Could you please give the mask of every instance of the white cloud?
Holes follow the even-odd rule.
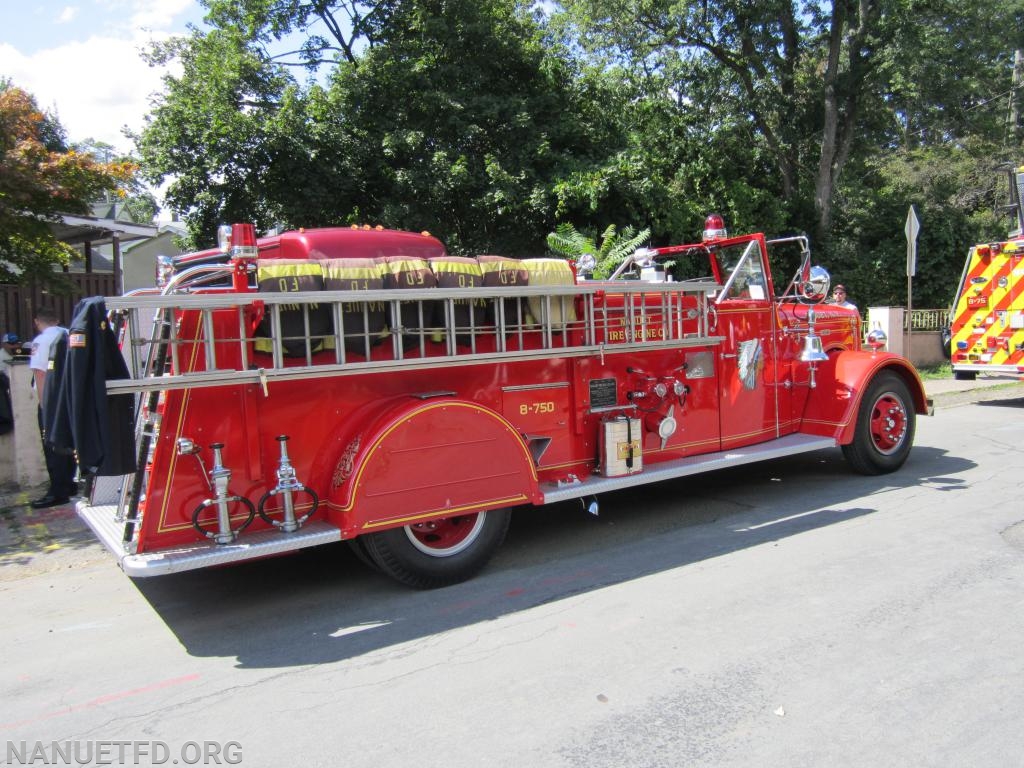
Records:
[[[74,20],[78,14],[78,8],[74,6],[68,6],[63,9],[58,17],[57,22],[59,24],[65,24]]]
[[[93,37],[87,40],[37,52],[27,57],[6,44],[0,44],[0,69],[18,86],[34,95],[39,106],[56,112],[71,141],[80,141],[90,138],[110,143],[124,152],[132,147],[121,131],[124,125],[135,131],[140,129],[149,110],[149,95],[162,89],[161,77],[164,72],[150,67],[140,56],[141,41]]]
[[[80,142],[90,138],[108,143],[124,153],[134,148],[121,130],[125,126],[135,132],[140,131],[149,112],[152,94],[163,92],[162,77],[168,70],[151,68],[139,55],[151,40],[165,39],[172,34],[184,34],[186,21],[201,22],[202,9],[195,0],[95,0],[81,15],[77,6],[66,6],[58,18],[67,21],[77,17],[76,23],[58,25],[57,3],[49,9],[49,22],[37,17],[29,26],[32,38],[11,36],[15,43],[0,41],[0,75],[33,95],[41,109],[54,111],[65,128],[70,142]],[[159,200],[163,197],[161,190],[152,190]],[[57,43],[75,35],[81,39]],[[37,6],[34,12],[39,15],[43,9]]]
[[[147,30],[160,31],[169,29],[173,27],[176,19],[191,11],[195,11],[196,5],[195,0],[152,0],[148,2],[135,2],[131,19],[131,27],[135,30]]]

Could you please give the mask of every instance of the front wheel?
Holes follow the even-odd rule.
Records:
[[[423,589],[445,586],[466,580],[481,570],[491,558],[503,541],[509,526],[510,514],[508,510],[499,509],[424,522],[367,535],[362,538],[365,550],[382,571],[407,586]]]
[[[904,463],[910,451],[915,431],[916,416],[909,389],[903,380],[894,372],[882,372],[871,382],[858,409],[853,442],[842,447],[845,458],[856,472],[869,475],[877,475],[895,471]]]

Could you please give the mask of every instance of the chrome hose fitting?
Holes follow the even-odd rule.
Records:
[[[209,473],[214,494],[213,498],[204,500],[194,511],[192,517],[193,527],[205,536],[220,545],[233,543],[241,532],[253,521],[256,513],[255,507],[248,498],[230,494],[229,487],[232,471],[224,465],[222,457],[223,443],[214,443],[209,446],[213,453],[213,465]],[[247,514],[245,521],[236,529],[231,528],[230,504],[239,503],[245,507]],[[215,531],[204,528],[199,518],[204,509],[213,506],[217,509],[217,527]]]
[[[295,532],[315,513],[319,504],[319,499],[315,492],[299,482],[287,451],[287,443],[290,438],[286,435],[281,435],[276,438],[280,446],[280,454],[279,465],[276,471],[277,485],[266,493],[258,502],[258,512],[261,518],[285,533]],[[296,517],[294,494],[307,493],[312,499],[311,507],[304,515]],[[266,509],[267,502],[276,495],[281,495],[282,520],[274,519]]]

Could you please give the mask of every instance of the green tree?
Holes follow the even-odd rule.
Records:
[[[405,4],[387,41],[367,52],[357,67],[341,68],[329,94],[340,120],[338,142],[348,144],[353,175],[362,182],[351,207],[358,205],[363,215],[392,224],[438,232],[455,251],[499,250],[512,254],[535,253],[552,223],[552,185],[577,169],[603,159],[613,123],[599,115],[601,80],[581,76],[564,56],[543,43],[542,31],[518,3],[505,0],[431,0]]]
[[[268,178],[274,174],[282,137],[274,128],[289,119],[281,113],[291,107],[297,84],[283,68],[272,63],[241,30],[228,28],[203,33],[194,29],[189,36],[157,45],[149,54],[152,62],[180,61],[182,75],[165,77],[166,92],[157,102],[136,142],[144,175],[154,185],[169,179],[164,200],[174,210],[185,215],[194,245],[211,244],[219,223],[250,220],[265,228],[272,226],[281,218],[281,207],[267,193]],[[314,178],[297,175],[290,181],[297,191],[315,182]],[[301,152],[304,131],[295,135],[296,153]]]
[[[186,216],[196,244],[209,241],[219,221],[254,220],[261,228],[273,225],[308,226],[365,222],[438,233],[454,251],[537,252],[554,221],[558,181],[604,161],[612,144],[622,145],[618,117],[600,109],[605,81],[599,74],[577,72],[568,56],[547,39],[525,3],[509,0],[410,0],[363,5],[361,44],[314,41],[300,49],[317,62],[329,51],[338,57],[326,84],[298,82],[288,67],[269,54],[267,47],[281,31],[307,30],[311,6],[220,0],[209,4],[214,29],[155,48],[154,61],[180,60],[183,74],[166,79],[166,87],[137,142],[144,167],[152,183],[169,179],[168,204]]]
[[[166,182],[165,203],[185,219],[193,247],[213,244],[218,223],[252,220],[258,227],[327,225],[352,220],[352,212],[338,208],[338,196],[359,186],[346,159],[346,141],[336,131],[340,116],[330,111],[332,105],[320,84],[299,81],[297,73],[314,74],[341,66],[356,66],[363,51],[374,46],[387,29],[396,0],[312,2],[289,0],[199,0],[207,9],[208,32],[193,27],[187,36],[156,44],[146,54],[152,63],[178,61],[182,75],[165,77],[165,86],[136,141],[144,174],[153,185]],[[280,50],[282,39],[301,40],[297,50]]]
[[[788,229],[788,210],[778,188],[774,163],[762,145],[752,139],[744,116],[722,111],[709,121],[707,111],[696,108],[680,90],[671,72],[635,72],[617,66],[602,70],[603,87],[600,111],[614,118],[604,153],[593,162],[581,166],[562,176],[555,184],[557,220],[569,221],[588,231],[596,230],[611,220],[651,226],[653,243],[664,245],[698,239],[706,216],[714,210],[724,215],[731,230],[779,232]]]
[[[713,127],[712,140],[733,132],[745,133],[750,146],[743,157],[769,157],[774,173],[759,179],[757,163],[742,178],[786,201],[790,226],[814,231],[816,241],[824,243],[833,230],[834,208],[845,170],[881,149],[898,146],[910,130],[928,130],[948,140],[985,124],[969,105],[1000,91],[998,83],[1009,83],[1008,55],[1021,31],[1021,9],[1017,0],[957,3],[946,0],[844,0],[830,3],[776,0],[754,3],[732,0],[710,4],[701,0],[567,0],[564,4],[590,49],[636,73],[643,73],[665,92],[665,99],[680,99]],[[941,77],[951,64],[967,66],[968,78]]]
[[[888,145],[908,150],[974,141],[973,151],[992,157],[993,153],[1019,153],[1020,145],[1007,124],[1014,87],[1012,70],[1015,50],[1024,48],[1024,5],[1018,0],[920,0],[902,3],[905,13],[890,16],[891,34],[896,43],[879,52],[880,68],[886,72],[888,117],[895,134]],[[992,146],[982,148],[977,141],[988,141]]]
[[[126,162],[99,162],[89,154],[82,154],[66,147],[64,130],[57,119],[40,111],[31,95],[7,83],[0,83],[0,282],[26,283],[34,279],[50,282],[55,279],[54,267],[67,264],[76,253],[71,247],[58,241],[52,233],[50,225],[63,213],[89,214],[89,202],[106,191],[117,191],[132,179],[136,166]]]
[[[858,178],[857,185],[847,183],[828,260],[833,275],[845,284],[859,306],[906,304],[906,246],[904,226],[909,206],[913,204],[921,224],[916,275],[913,281],[914,306],[944,309],[950,305],[970,246],[976,243],[1004,239],[1013,223],[999,211],[1009,197],[1005,174],[998,172],[991,159],[996,149],[974,138],[957,147],[947,145],[878,155]]]
[[[722,0],[564,0],[565,13],[546,14],[528,0],[337,0],[205,0],[213,28],[154,49],[156,60],[180,59],[183,74],[169,81],[138,143],[150,181],[170,180],[169,202],[188,219],[196,244],[209,243],[219,221],[254,220],[260,227],[371,223],[438,233],[455,252],[537,253],[556,222],[571,222],[584,232],[597,232],[610,221],[648,225],[655,244],[694,240],[707,213],[718,210],[733,231],[812,232],[819,260],[854,289],[858,302],[902,296],[902,226],[908,204],[917,204],[936,277],[919,281],[924,296],[941,296],[940,284],[954,283],[967,239],[991,228],[992,216],[967,195],[991,164],[1022,158],[1021,145],[1005,139],[1013,48],[1024,44],[1020,0],[847,0],[827,3],[814,0]],[[297,34],[303,41],[287,52],[274,49]]]
[[[103,209],[115,208],[119,219],[140,224],[149,224],[154,220],[160,210],[156,199],[136,173],[131,178],[123,182],[117,192],[105,191],[100,198],[92,201],[96,215],[108,215],[98,213]],[[78,153],[91,155],[97,162],[108,163],[112,162],[134,164],[133,159],[118,152],[114,146],[106,142],[90,138],[73,143],[72,148]]]
[[[207,22],[219,29],[233,29],[256,46],[252,49],[267,59],[283,66],[301,67],[315,73],[322,65],[332,66],[340,62],[358,65],[362,49],[376,45],[387,38],[396,10],[402,6],[402,0],[377,0],[369,2],[354,0],[199,0],[208,9]],[[286,39],[302,38],[300,46],[296,50],[278,51],[274,44]]]

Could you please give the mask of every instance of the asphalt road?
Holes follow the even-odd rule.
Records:
[[[876,479],[850,474],[838,449],[604,496],[598,519],[570,504],[516,513],[507,543],[486,571],[472,582],[433,592],[411,592],[362,567],[343,545],[231,568],[132,583],[86,536],[62,538],[51,531],[79,531],[75,519],[9,516],[0,577],[0,606],[5,627],[0,644],[0,726],[3,741],[87,746],[118,740],[165,743],[168,765],[196,757],[192,743],[236,744],[226,754],[245,766],[588,766],[1024,766],[1024,665],[1020,664],[1024,603],[1024,387],[1010,386],[982,403],[940,407],[934,417],[919,419],[915,450],[901,472]]]

